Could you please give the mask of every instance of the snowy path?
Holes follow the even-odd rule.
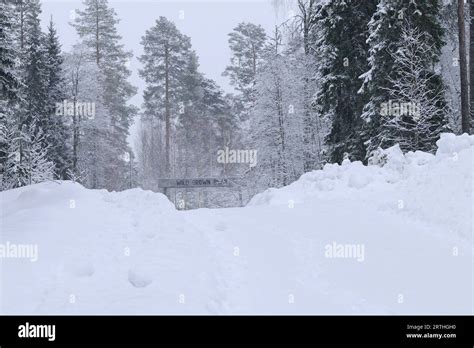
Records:
[[[440,152],[436,156],[420,153],[403,155],[392,150],[388,163],[383,168],[352,163],[326,166],[323,170],[309,173],[293,184],[278,190],[269,190],[257,196],[245,208],[209,209],[177,211],[163,195],[137,189],[116,193],[86,189],[70,182],[38,184],[0,193],[0,245],[37,244],[39,252],[37,263],[25,258],[0,257],[0,313],[184,314],[248,314],[293,313],[297,314],[454,313],[472,313],[473,293],[472,224],[473,206],[474,137],[442,138]],[[341,258],[327,257],[327,247],[332,245],[363,248],[363,254],[343,254]]]
[[[101,204],[97,203],[98,193],[74,188],[68,195],[77,197],[75,209],[59,207],[58,203],[68,204],[68,197],[55,197],[40,209],[4,212],[3,241],[26,243],[34,241],[39,225],[42,235],[39,243],[41,255],[36,264],[27,260],[3,259],[3,310],[8,313],[311,313],[454,313],[469,312],[471,270],[470,251],[467,246],[447,243],[435,236],[445,233],[435,226],[430,226],[350,201],[328,201],[291,207],[284,205],[211,210],[205,209],[182,212],[164,208],[161,202],[153,202],[153,193],[142,192],[111,194],[101,193]],[[338,259],[325,257],[325,246],[334,243],[364,245],[364,261],[353,258]],[[37,196],[43,202],[47,192],[31,188],[16,196],[16,202]],[[454,246],[460,247],[459,257],[452,256]],[[314,225],[307,221],[318,221]]]
[[[368,211],[367,207],[358,207],[351,202],[345,207],[338,202],[330,205],[326,203],[290,208],[286,206],[219,210],[210,214],[209,218],[203,217],[202,211],[187,212],[196,221],[206,221],[204,227],[224,263],[220,268],[220,277],[227,286],[227,306],[232,313],[421,313],[435,312],[444,313],[471,311],[468,305],[472,291],[470,285],[471,265],[469,248],[462,248],[461,255],[453,258],[453,246],[432,237],[433,229],[412,221],[404,222],[384,212]],[[355,259],[330,259],[325,257],[325,245],[334,243],[364,244],[365,248],[365,259],[361,263]],[[319,222],[317,227],[310,226],[306,222],[312,219]],[[373,230],[379,230],[379,235],[373,237]],[[384,221],[384,228],[380,228],[380,221]],[[235,256],[236,247],[240,256]],[[370,219],[360,218],[369,215]]]

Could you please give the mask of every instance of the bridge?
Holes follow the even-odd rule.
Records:
[[[177,209],[186,209],[187,202],[186,191],[187,189],[206,188],[231,188],[235,187],[239,189],[239,197],[241,205],[243,204],[242,197],[241,185],[237,184],[240,178],[230,177],[232,178],[164,178],[158,179],[158,184],[159,188],[163,189],[164,194],[167,195],[169,189],[176,189],[174,193],[174,203]],[[202,208],[202,202],[201,191],[198,191],[198,207]],[[177,197],[177,192],[180,188],[184,193],[184,197],[179,199]]]

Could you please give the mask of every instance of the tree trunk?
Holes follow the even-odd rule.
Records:
[[[459,48],[460,77],[461,81],[461,109],[462,131],[464,133],[469,133],[470,131],[469,97],[469,92],[467,66],[466,38],[465,31],[464,8],[464,0],[458,0],[458,26]]]
[[[470,114],[471,130],[474,125],[474,88],[472,88],[472,84],[474,80],[474,0],[471,0],[470,3],[470,34],[469,57],[469,64],[470,78],[469,82],[470,100]]]
[[[98,6],[98,2],[95,3],[96,7],[96,45],[96,62],[98,66],[99,64],[99,17]]]
[[[77,168],[78,154],[79,134],[79,126],[77,120],[77,116],[75,111],[76,109],[76,100],[75,96],[73,100],[74,108],[74,114],[72,118],[73,120],[73,152],[72,165],[72,169],[73,173],[77,176]]]
[[[24,5],[23,1],[21,1],[19,2],[20,12],[20,49],[23,50],[24,46],[24,24],[25,18],[24,9]]]
[[[169,56],[168,47],[165,47],[165,124],[166,131],[165,138],[165,153],[166,151],[165,168],[166,176],[170,176],[170,115],[169,84]]]
[[[73,121],[73,150],[72,167],[72,171],[77,178],[78,176],[78,170],[77,166],[78,160],[78,154],[80,125],[80,121],[76,113],[76,109],[77,97],[79,93],[79,79],[80,67],[77,67],[75,71],[72,76],[72,89],[73,107],[74,107],[72,119]],[[66,114],[65,106],[63,106],[63,114]]]
[[[303,171],[308,172],[316,168],[320,163],[319,151],[317,154],[314,153],[315,149],[316,136],[319,137],[319,130],[315,129],[314,123],[318,121],[311,112],[311,97],[309,72],[305,71],[303,91],[304,101],[303,110]],[[305,66],[308,67],[308,58],[311,54],[310,49],[311,45],[310,40],[310,34],[315,24],[313,18],[315,2],[314,0],[305,1],[301,0],[298,0],[298,8],[299,8],[302,25],[303,37],[303,42],[305,58]],[[319,138],[318,139],[318,152],[321,148]]]

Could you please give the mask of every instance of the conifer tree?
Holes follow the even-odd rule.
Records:
[[[128,104],[128,101],[137,91],[127,80],[131,73],[127,66],[132,56],[132,52],[127,52],[120,42],[121,38],[117,31],[118,18],[114,10],[108,6],[108,0],[84,0],[84,10],[76,10],[77,15],[72,25],[75,27],[84,44],[88,49],[88,57],[99,66],[101,81],[101,92],[94,102],[103,104],[109,114],[105,115],[108,119],[106,129],[101,130],[104,134],[106,140],[109,144],[109,154],[104,171],[107,189],[121,189],[126,179],[128,164],[124,159],[125,154],[131,151],[127,142],[131,122],[137,111],[135,107]]]
[[[381,107],[383,103],[389,102],[390,96],[389,90],[393,87],[392,81],[396,80],[396,73],[394,55],[400,48],[402,44],[401,36],[403,27],[408,23],[420,31],[427,44],[434,49],[425,57],[427,74],[438,63],[443,43],[444,31],[440,23],[440,0],[434,0],[417,1],[407,0],[395,1],[391,0],[380,0],[369,24],[369,36],[368,40],[369,48],[369,70],[362,75],[363,83],[360,93],[367,93],[368,98],[361,117],[364,121],[362,135],[367,147],[367,154],[381,146],[380,138],[375,136],[381,132]],[[431,79],[434,88],[442,84],[441,77]]]
[[[176,123],[180,114],[184,113],[189,96],[189,92],[185,82],[189,82],[190,75],[195,74],[196,67],[191,67],[195,58],[191,48],[190,39],[178,31],[175,25],[164,17],[160,17],[152,28],[148,29],[142,40],[144,52],[140,59],[144,66],[139,75],[148,83],[144,95],[144,113],[151,121],[152,127],[159,126],[164,122],[164,157],[160,168],[155,169],[165,176],[171,175],[171,152],[172,124]]]
[[[330,125],[330,132],[326,139],[328,162],[342,162],[346,153],[352,160],[361,160],[365,158],[364,145],[359,134],[361,127],[360,115],[366,100],[366,95],[357,93],[362,85],[358,77],[368,69],[367,58],[368,47],[366,43],[368,36],[367,26],[375,9],[374,1],[348,1],[332,0],[325,3],[319,7],[317,20],[319,24],[320,36],[317,45],[320,58],[319,67],[319,73],[321,84],[315,100],[320,117],[327,119]]]
[[[243,107],[242,121],[248,120],[248,112],[251,108],[255,100],[253,92],[255,85],[255,80],[259,66],[262,61],[262,55],[267,37],[263,27],[250,23],[242,22],[237,25],[229,35],[229,46],[231,50],[231,63],[224,71],[223,76],[229,76],[231,84],[240,92],[240,96]]]
[[[46,74],[47,78],[46,93],[46,118],[47,123],[43,129],[48,147],[48,155],[55,165],[55,173],[57,178],[66,179],[66,173],[70,166],[70,147],[68,143],[69,135],[69,130],[67,126],[67,121],[64,115],[57,115],[57,106],[63,103],[66,98],[64,74],[63,69],[63,58],[61,54],[61,48],[54,24],[51,18],[45,39],[46,59]]]

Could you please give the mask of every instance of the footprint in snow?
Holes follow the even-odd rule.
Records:
[[[133,286],[137,288],[143,288],[151,284],[152,282],[152,278],[147,275],[139,270],[135,269],[130,269],[128,273],[128,280],[131,284]]]

